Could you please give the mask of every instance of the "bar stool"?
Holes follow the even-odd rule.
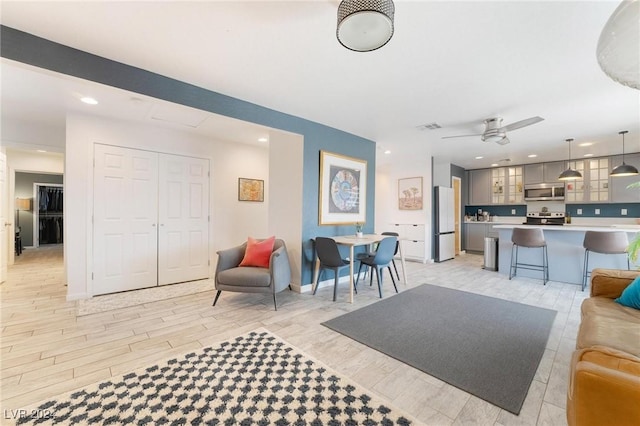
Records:
[[[509,279],[516,275],[518,267],[525,269],[534,270],[543,272],[543,284],[546,285],[546,283],[549,279],[547,246],[544,237],[542,229],[538,228],[514,228],[513,230],[511,239],[513,243],[511,254],[510,269]],[[543,257],[542,261],[542,265],[528,264],[518,262],[518,247],[535,248],[542,248],[542,253]],[[513,253],[515,248],[515,264]]]
[[[589,253],[593,252],[601,254],[627,254],[627,248],[629,244],[627,234],[621,231],[608,232],[586,231],[583,243],[585,250],[582,287],[583,292],[587,284],[588,275],[591,275],[588,269]],[[630,269],[629,259],[627,256],[627,269]]]

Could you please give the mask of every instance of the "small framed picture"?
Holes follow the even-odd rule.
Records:
[[[256,179],[242,178],[238,178],[238,201],[264,202],[264,180]]]
[[[422,177],[413,177],[409,178],[398,179],[398,206],[399,210],[423,210],[423,192]]]

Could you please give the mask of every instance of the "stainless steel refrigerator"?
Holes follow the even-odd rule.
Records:
[[[435,186],[435,261],[440,262],[455,258],[455,223],[454,200],[454,192],[452,188]]]

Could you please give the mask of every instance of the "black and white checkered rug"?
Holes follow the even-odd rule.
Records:
[[[26,416],[19,419],[17,423],[22,424],[210,425],[395,425],[404,425],[412,423],[399,412],[369,394],[269,332],[262,329],[213,346],[68,393],[25,410]]]

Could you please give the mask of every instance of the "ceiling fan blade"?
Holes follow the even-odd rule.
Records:
[[[447,136],[441,137],[441,139],[457,138],[464,137],[475,137],[483,135],[481,134],[468,134],[470,135],[465,135]]]
[[[501,145],[505,145],[511,142],[510,141],[507,137],[505,137],[500,140],[496,142],[497,144]]]
[[[533,117],[516,122],[512,123],[501,128],[499,129],[502,131],[508,132],[509,131],[521,128],[527,126],[532,125],[544,120],[544,118],[537,116]]]

